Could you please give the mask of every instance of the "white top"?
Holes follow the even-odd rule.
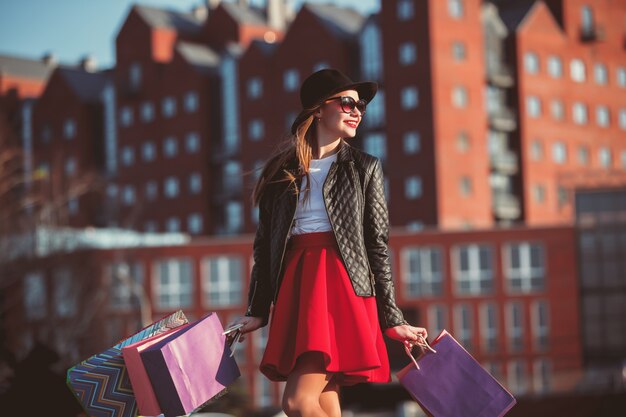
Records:
[[[304,192],[300,193],[295,215],[292,233],[294,235],[306,233],[331,231],[332,227],[330,223],[323,199],[323,185],[332,164],[337,158],[337,153],[321,159],[311,159],[309,174],[311,181],[309,196],[308,201],[304,202]],[[307,179],[305,175],[302,181],[301,190],[305,190],[307,186]]]

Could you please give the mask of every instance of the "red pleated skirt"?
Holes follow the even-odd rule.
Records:
[[[356,295],[339,253],[333,232],[321,232],[291,236],[285,257],[284,274],[277,301],[273,310],[267,345],[260,367],[261,372],[273,381],[285,381],[293,369],[298,357],[306,352],[320,352],[324,358],[326,371],[333,374],[338,384],[347,385],[363,382],[390,382],[390,372],[387,351],[379,324],[375,297],[362,297]]]

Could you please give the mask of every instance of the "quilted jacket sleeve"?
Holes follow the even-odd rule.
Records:
[[[263,325],[267,325],[269,318],[269,312],[272,299],[272,295],[270,275],[270,248],[269,233],[272,213],[271,212],[271,199],[266,191],[261,199],[259,206],[259,221],[253,245],[253,257],[254,263],[251,274],[250,284],[248,298],[248,307],[245,316],[259,317],[263,319]]]
[[[369,180],[366,182],[365,195],[364,224],[364,238],[369,261],[374,277],[379,319],[382,330],[406,323],[402,313],[395,303],[395,291],[391,273],[388,244],[389,223],[387,206],[384,191],[383,171],[379,160],[375,160]]]

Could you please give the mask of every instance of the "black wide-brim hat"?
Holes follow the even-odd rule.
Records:
[[[378,86],[376,82],[354,82],[347,76],[338,70],[334,69],[322,69],[308,76],[303,82],[300,89],[300,98],[303,110],[296,117],[291,127],[292,134],[296,133],[298,126],[314,112],[316,107],[335,94],[347,90],[354,90],[358,92],[359,98],[364,100],[369,103],[376,94]]]

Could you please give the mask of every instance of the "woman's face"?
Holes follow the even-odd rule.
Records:
[[[359,102],[359,96],[357,91],[353,90],[347,90],[336,94],[327,99],[317,112],[315,117],[319,118],[318,125],[318,133],[344,138],[349,137],[354,137],[356,134],[356,130],[362,118],[362,113],[355,107],[348,113],[346,113],[347,107],[343,106],[339,97],[351,97],[355,102]]]

